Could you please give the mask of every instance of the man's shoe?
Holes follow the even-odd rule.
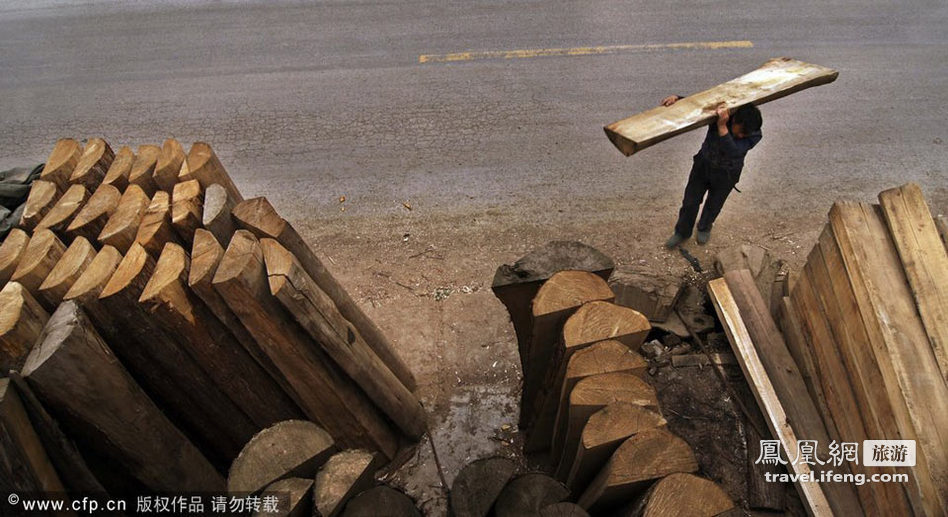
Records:
[[[683,242],[686,238],[676,232],[665,242],[665,248],[671,249],[677,246]]]
[[[711,234],[710,230],[708,231],[698,231],[697,234],[696,240],[699,245],[703,245],[707,243],[711,238]]]

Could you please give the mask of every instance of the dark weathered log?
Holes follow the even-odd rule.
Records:
[[[214,235],[217,240],[226,246],[237,228],[231,214],[236,201],[228,196],[225,188],[217,183],[207,187],[204,193],[204,202],[202,220],[204,227]]]
[[[43,305],[46,310],[51,312],[56,307],[46,302],[39,292],[39,287],[61,258],[66,249],[65,245],[49,230],[40,230],[35,233],[29,243],[20,262],[11,279],[21,284]]]
[[[369,489],[375,484],[374,473],[381,465],[381,459],[379,455],[365,450],[348,450],[335,454],[327,460],[316,475],[313,493],[316,515],[323,517],[335,517],[340,514],[349,500],[357,494]]]
[[[566,479],[567,485],[574,494],[581,494],[599,471],[603,468],[617,448],[628,438],[642,431],[666,426],[666,421],[658,412],[633,402],[620,401],[608,405],[593,414],[584,426],[570,471]]]
[[[65,233],[67,227],[89,199],[90,195],[84,186],[79,184],[70,186],[68,190],[61,196],[45,215],[37,224],[34,231],[41,229],[49,229],[55,232],[66,242],[71,242],[71,238]]]
[[[55,145],[45,164],[44,168],[40,175],[40,179],[44,181],[48,181],[56,184],[60,192],[65,191],[69,186],[69,179],[72,174],[82,155],[82,147],[76,140],[67,138],[58,140]]]
[[[177,233],[173,230],[171,220],[171,196],[167,191],[159,190],[152,197],[142,219],[134,241],[143,246],[150,256],[159,256],[166,243],[180,243]]]
[[[8,378],[0,378],[0,474],[0,489],[5,493],[47,493],[61,495],[65,490],[60,478],[31,422],[25,409],[13,385]],[[4,500],[3,505],[9,504]]]
[[[135,154],[129,146],[123,146],[117,151],[111,165],[101,183],[105,185],[110,185],[122,191],[129,185],[129,177],[135,158]]]
[[[138,230],[146,209],[150,202],[148,194],[137,185],[131,183],[122,195],[116,208],[98,236],[98,240],[101,244],[112,246],[123,252],[127,252],[130,246],[134,243]]]
[[[365,342],[357,330],[340,313],[332,301],[306,273],[295,257],[274,239],[262,239],[261,245],[267,270],[270,291],[292,316],[322,348],[330,358],[364,390],[369,397],[399,428],[407,437],[419,439],[426,431],[426,413],[417,399],[400,381]]]
[[[34,344],[49,317],[47,310],[43,308],[30,292],[17,282],[9,282],[0,291],[0,367],[5,371],[18,368],[20,364]]]
[[[536,249],[509,265],[505,264],[497,268],[492,284],[492,290],[507,308],[516,333],[522,360],[526,358],[525,349],[531,341],[530,334],[532,329],[531,308],[532,302],[542,284],[558,271],[572,270],[593,272],[607,281],[614,270],[614,262],[596,249],[576,241],[552,241]]]
[[[62,301],[64,296],[92,261],[96,253],[95,249],[85,238],[79,237],[70,245],[39,287],[38,292],[39,297],[47,306],[56,307]]]
[[[540,511],[540,517],[589,517],[589,514],[581,507],[573,503],[567,502],[560,502],[547,506]]]
[[[507,484],[496,500],[494,510],[496,517],[519,517],[535,515],[539,515],[540,511],[550,505],[561,502],[569,497],[569,491],[562,484],[546,475],[537,473],[521,475]]]
[[[230,467],[227,483],[228,492],[240,494],[252,494],[257,493],[276,481],[292,477],[314,479],[318,470],[336,450],[333,440],[325,430],[312,422],[300,420],[288,420],[276,424],[259,432],[246,444]]]
[[[24,254],[30,240],[29,234],[19,228],[13,228],[2,243],[0,243],[0,287],[10,280]]]
[[[121,469],[152,490],[176,492],[185,491],[216,491],[223,488],[224,482],[200,452],[159,410],[125,370],[82,312],[74,302],[64,302],[51,317],[38,344],[27,358],[22,375],[47,407],[65,422],[73,435],[82,436],[85,445],[95,449],[95,453],[111,459],[117,469]]]
[[[195,230],[201,227],[201,218],[203,210],[203,188],[197,180],[190,180],[175,184],[171,199],[171,220],[174,228],[184,243],[192,244]]]
[[[636,434],[629,438],[618,448],[609,461],[578,500],[578,504],[593,514],[618,506],[640,494],[651,481],[673,473],[683,472],[688,473],[697,471],[698,466],[693,452],[686,442],[664,429],[656,428]]]
[[[148,280],[154,272],[155,262],[139,244],[133,244],[112,276],[99,295],[104,321],[95,321],[97,327],[106,337],[118,357],[155,401],[168,415],[208,456],[215,464],[222,467],[229,464],[252,435],[255,428],[249,418],[215,384],[207,373],[201,369],[184,349],[188,346],[161,328],[139,303],[139,299]]]
[[[276,497],[278,501],[276,511],[261,508],[261,510],[254,513],[254,517],[311,517],[313,513],[313,500],[312,495],[314,482],[313,478],[287,478],[274,482],[263,491],[261,498]]]
[[[380,509],[385,508],[384,512],[387,517],[418,517],[422,515],[413,502],[407,495],[388,486],[379,486],[363,492],[351,500],[346,506],[341,517],[378,517]]]
[[[291,394],[308,417],[321,424],[344,447],[365,447],[381,451],[389,458],[393,457],[398,447],[397,438],[388,422],[368,398],[332,361],[299,325],[290,317],[270,294],[260,245],[252,233],[241,229],[234,236],[223,257],[213,280],[213,285],[285,377],[292,390]]]
[[[231,213],[239,226],[254,233],[259,238],[273,238],[297,257],[306,272],[333,301],[343,316],[354,325],[366,342],[409,390],[413,391],[416,386],[415,380],[410,370],[398,355],[394,346],[375,324],[361,309],[327,269],[312,250],[290,224],[280,216],[265,198],[256,198],[237,204]]]
[[[65,231],[68,239],[73,239],[79,235],[93,243],[97,243],[99,235],[109,219],[116,209],[122,196],[118,189],[111,185],[100,185],[92,194],[79,211],[70,222]]]
[[[32,183],[26,202],[25,202],[19,226],[28,232],[32,232],[36,226],[55,204],[59,198],[62,191],[55,183],[49,181],[37,180]]]
[[[237,202],[244,201],[242,196],[209,144],[202,142],[195,142],[190,149],[184,166],[181,170],[178,180],[182,182],[194,179],[198,181],[204,189],[213,184],[223,185],[229,196]]]
[[[515,472],[517,467],[510,459],[495,457],[476,460],[463,467],[454,480],[450,491],[450,507],[453,517],[487,517],[493,507],[495,502]]]
[[[735,507],[734,503],[721,487],[709,480],[687,473],[675,473],[667,476],[656,483],[633,505],[629,512],[622,514],[628,517],[667,517],[685,515],[697,517],[714,517]]]
[[[186,155],[180,143],[175,138],[167,138],[163,144],[154,170],[153,177],[154,181],[161,190],[171,192],[178,180],[178,176]]]
[[[178,339],[184,349],[215,383],[255,424],[253,432],[284,420],[302,418],[302,412],[285,392],[237,341],[187,286],[187,277],[189,260],[186,252],[177,244],[169,243],[165,247],[139,300],[167,331]]]
[[[70,183],[82,185],[90,192],[94,192],[102,182],[115,156],[114,152],[106,141],[100,138],[93,138],[88,141],[78,162],[69,179]]]
[[[140,145],[131,167],[128,178],[129,184],[138,185],[150,198],[159,189],[153,177],[158,158],[161,152],[161,148],[153,145]]]

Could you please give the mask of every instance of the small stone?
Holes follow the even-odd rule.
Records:
[[[658,340],[653,340],[648,342],[641,345],[640,351],[646,358],[654,360],[660,356],[665,352],[664,347]]]
[[[682,339],[677,334],[669,333],[662,337],[661,341],[663,345],[669,348],[673,348],[678,345],[682,343]]]
[[[690,353],[692,349],[691,345],[684,343],[680,343],[669,350],[668,354],[673,356],[678,355],[682,355]]]

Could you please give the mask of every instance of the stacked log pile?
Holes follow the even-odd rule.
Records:
[[[689,509],[695,515],[715,515],[735,506],[715,483],[690,475],[699,469],[691,446],[666,429],[655,391],[644,379],[647,364],[639,352],[652,327],[639,311],[615,304],[614,295],[607,282],[613,263],[591,248],[568,243],[551,243],[511,266],[502,266],[495,277],[494,292],[505,302],[517,332],[523,374],[520,425],[525,451],[548,463],[548,475],[530,473],[508,482],[513,470],[502,466],[473,463],[466,468],[484,472],[475,484],[462,472],[452,492],[452,507],[456,515],[496,515],[596,515],[617,512],[621,515],[642,515],[643,508],[660,507],[665,511]],[[713,485],[717,495],[697,504],[691,495],[693,485],[695,495]],[[689,474],[663,484],[658,497],[648,491],[656,482],[674,474]],[[521,283],[507,273],[516,270]],[[681,490],[678,499],[667,495]]]
[[[798,457],[796,439],[820,440],[819,456],[826,461],[828,443],[858,443],[857,454],[834,469],[859,475],[908,474],[908,482],[867,483],[856,486],[856,500],[838,491],[845,483],[800,483],[797,487],[814,515],[830,510],[839,515],[946,515],[948,506],[948,351],[948,253],[919,185],[909,184],[879,193],[879,204],[839,201],[832,206],[828,221],[788,296],[781,298],[778,313],[782,335],[771,317],[769,300],[762,299],[748,270],[735,270],[710,283],[710,290],[726,331],[775,437],[781,441],[788,459]],[[866,466],[864,460],[875,455],[862,440],[898,440],[915,440],[917,456],[914,466]],[[821,470],[821,466],[803,464],[801,468]]]
[[[57,142],[26,203],[19,225],[0,246],[0,364],[15,382],[0,381],[1,430],[13,438],[2,442],[0,467],[36,490],[61,486],[81,491],[97,486],[119,494],[151,489],[168,492],[224,490],[224,473],[240,469],[243,451],[275,424],[289,420],[320,429],[324,451],[308,459],[305,483],[270,484],[302,473],[292,469],[271,478],[235,485],[238,491],[312,492],[316,471],[335,446],[370,451],[343,466],[362,462],[365,473],[375,469],[425,432],[425,413],[414,395],[415,379],[384,334],[362,311],[291,225],[264,198],[244,199],[210,146],[198,141],[187,152],[172,138],[160,146],[123,147],[116,152],[102,139],[90,139],[85,145],[67,138]],[[334,508],[349,495],[332,492],[324,503]],[[255,465],[253,476],[269,476],[268,470]],[[365,483],[361,471],[352,484]]]

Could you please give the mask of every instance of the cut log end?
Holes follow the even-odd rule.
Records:
[[[36,180],[32,184],[24,207],[19,225],[26,230],[32,231],[53,206],[58,198],[61,191],[59,186],[54,182],[42,180]]]
[[[18,265],[11,279],[20,283],[32,293],[37,294],[40,286],[66,251],[65,245],[49,230],[41,230],[36,232],[30,240]]]
[[[125,255],[99,296],[100,299],[109,298],[123,291],[136,282],[144,284],[150,276],[154,266],[154,261],[140,244],[133,244]],[[138,293],[129,293],[137,298]]]
[[[139,185],[131,184],[126,189],[119,201],[118,205],[98,236],[98,240],[104,245],[111,245],[122,251],[127,251],[134,241],[140,225],[150,201],[150,196]]]
[[[188,282],[190,286],[205,282],[209,284],[212,280],[217,270],[224,252],[223,248],[211,232],[203,229],[198,229],[195,232],[191,255],[191,264]]]
[[[735,508],[734,502],[728,496],[717,484],[709,480],[687,473],[672,473],[654,484],[641,499],[635,503],[632,511],[627,514],[633,517],[661,517],[686,514],[698,517],[713,517]]]
[[[77,237],[67,249],[39,287],[39,296],[43,297],[49,305],[54,306],[58,305],[69,290],[96,256],[96,250],[89,241],[82,237]]]
[[[614,295],[605,280],[596,274],[584,271],[562,271],[553,275],[539,290],[533,301],[532,308],[534,317],[576,308],[587,302],[598,300],[608,301],[613,299]]]
[[[450,497],[450,502],[452,513],[455,517],[487,517],[496,500],[515,472],[517,467],[511,460],[504,458],[485,458],[470,463],[461,470],[455,479],[451,488]]]
[[[13,228],[7,236],[0,246],[0,285],[4,284],[9,281],[23,257],[25,251],[30,240],[30,236],[23,230],[19,228]]]
[[[272,483],[281,479],[292,477],[314,479],[319,468],[335,450],[334,441],[324,429],[311,422],[299,420],[290,420],[278,423],[256,434],[245,446],[231,466],[227,483],[227,490],[232,493],[254,494],[259,492]]]
[[[381,509],[385,509],[384,514],[389,517],[418,517],[422,515],[411,498],[399,491],[387,486],[379,486],[361,493],[349,502],[341,515],[345,517],[377,517]]]
[[[0,364],[6,370],[17,367],[35,343],[49,317],[48,313],[30,293],[17,282],[9,282],[0,291]]]
[[[180,245],[173,243],[168,243],[163,248],[151,277],[144,288],[140,299],[142,303],[151,301],[160,295],[167,286],[175,282],[185,283],[187,279],[189,258],[187,253]]]
[[[122,260],[122,255],[116,248],[109,246],[104,246],[95,256],[82,274],[65,294],[64,300],[76,300],[83,304],[89,300],[96,300],[104,287],[115,271]]]
[[[371,488],[375,484],[374,473],[380,466],[381,456],[365,450],[348,450],[335,454],[329,458],[316,475],[314,489],[314,503],[319,515],[323,517],[335,517],[341,513],[349,500],[357,494]]]
[[[90,191],[94,191],[104,178],[114,158],[114,152],[107,142],[101,138],[92,138],[87,143],[79,161],[70,177],[70,182],[74,184],[81,184]]]
[[[566,322],[563,329],[563,339],[567,348],[576,347],[595,342],[610,339],[617,339],[636,351],[652,328],[647,319],[640,313],[632,309],[601,301],[595,301],[586,304],[579,308]]]
[[[500,494],[495,504],[495,516],[500,517],[520,517],[528,515],[538,515],[540,511],[550,505],[561,502],[569,497],[569,492],[565,486],[552,478],[543,474],[534,473],[520,476],[509,483]]]
[[[123,146],[116,154],[105,176],[102,181],[103,184],[112,186],[120,190],[124,190],[129,185],[129,177],[135,158],[135,154],[129,146]]]

